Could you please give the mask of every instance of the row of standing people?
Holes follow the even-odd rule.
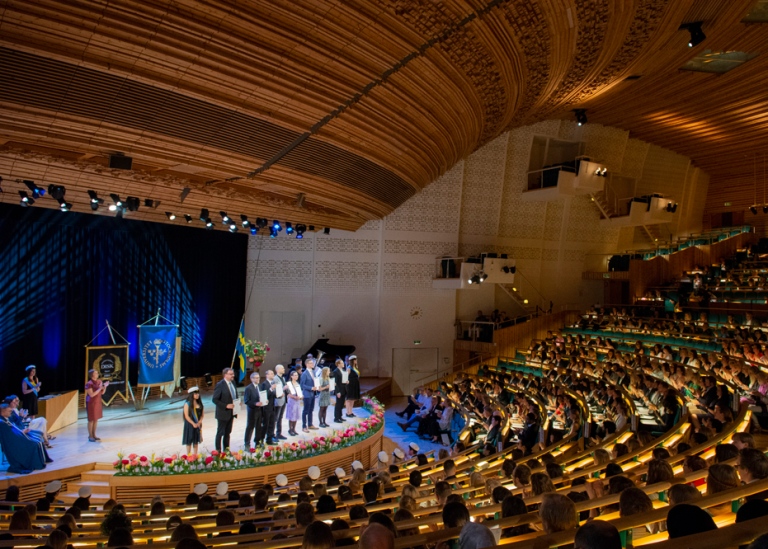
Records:
[[[303,433],[318,429],[314,426],[315,404],[319,405],[319,427],[329,427],[326,421],[327,411],[333,394],[336,400],[334,408],[334,423],[342,423],[345,409],[347,418],[355,417],[353,411],[354,402],[361,397],[356,355],[351,355],[346,363],[342,360],[337,360],[333,372],[327,367],[317,371],[314,358],[306,358],[304,371],[300,374],[298,369],[290,371],[286,378],[284,366],[279,365],[265,373],[263,381],[258,371],[251,374],[249,384],[243,389],[242,400],[247,416],[244,446],[250,448],[260,444],[276,444],[288,438],[283,435],[283,421],[288,420],[287,435],[298,436],[297,425],[301,419]],[[230,436],[236,415],[235,410],[239,397],[238,389],[234,383],[234,369],[226,368],[223,372],[223,378],[215,387],[213,398],[217,428],[214,444],[216,450],[221,451],[230,447]],[[192,387],[184,407],[184,428],[182,441],[187,447],[187,452],[197,453],[198,444],[203,440],[202,428],[204,409],[197,387]]]

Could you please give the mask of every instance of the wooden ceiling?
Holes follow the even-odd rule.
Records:
[[[633,135],[685,154],[712,175],[714,187],[744,175],[742,156],[764,150],[766,131],[766,27],[740,23],[756,0],[265,0],[245,2],[241,0],[4,0],[0,5],[0,145],[1,201],[18,202],[19,179],[65,186],[76,211],[89,211],[88,188],[110,201],[108,193],[160,201],[159,208],[142,207],[130,217],[170,223],[164,212],[193,215],[195,227],[200,208],[246,215],[353,230],[369,219],[381,218],[483,144],[511,128],[549,118],[571,117],[570,109],[586,106],[590,120],[630,130]],[[749,51],[760,55],[723,76],[679,71],[680,66],[704,49]],[[696,48],[687,48],[688,35],[679,25],[702,20],[707,39]],[[117,152],[134,158],[131,171],[108,168],[108,157]],[[35,206],[58,208],[56,201],[46,197]],[[183,188],[192,189],[182,203]]]

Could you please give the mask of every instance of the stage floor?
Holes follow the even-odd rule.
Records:
[[[54,462],[41,471],[36,471],[27,476],[45,474],[93,463],[110,464],[117,459],[118,452],[125,454],[135,453],[141,455],[168,455],[185,453],[186,449],[181,443],[183,423],[182,412],[184,397],[176,395],[172,398],[154,398],[147,402],[145,409],[136,411],[132,403],[104,407],[104,417],[99,421],[97,433],[102,440],[94,443],[88,441],[87,427],[85,410],[79,410],[78,422],[53,433],[56,438],[51,443],[54,447],[48,451]],[[413,426],[406,434],[397,426],[397,421],[403,421],[394,414],[405,407],[406,401],[403,397],[390,400],[385,411],[385,449],[390,452],[399,445],[406,452],[410,442],[417,441],[422,452],[439,449],[440,445],[417,439]],[[211,389],[202,394],[206,412],[203,430],[204,439],[199,451],[208,452],[214,447],[216,424]],[[303,433],[299,430],[299,437],[289,437],[288,441],[292,441],[328,435],[334,430],[359,422],[370,415],[362,408],[354,408],[355,418],[347,419],[345,424],[330,423],[331,427]],[[242,414],[235,420],[231,438],[232,450],[242,449],[246,420]],[[0,480],[10,480],[20,475],[7,472],[7,463],[0,467]],[[286,435],[288,424],[284,418],[282,434]],[[333,410],[332,405],[328,411],[328,420],[332,420]],[[314,417],[317,426],[317,405]]]

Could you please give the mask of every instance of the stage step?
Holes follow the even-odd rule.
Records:
[[[107,480],[111,477],[114,476],[115,472],[113,469],[108,470],[104,470],[94,469],[94,470],[87,472],[81,474],[81,481],[103,481]]]
[[[84,479],[83,476],[94,473],[85,473],[81,476],[81,480],[76,482],[70,482],[68,485],[68,492],[60,494],[60,498],[66,503],[73,503],[79,496],[79,491],[81,487],[86,486],[90,487],[92,492],[90,498],[93,505],[102,506],[110,497],[110,486],[107,478],[101,475],[101,479],[97,480]]]
[[[113,471],[114,473],[114,467],[112,463],[102,462],[98,462],[94,464],[94,470]]]

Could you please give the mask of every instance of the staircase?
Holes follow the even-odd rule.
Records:
[[[86,486],[90,487],[92,491],[90,499],[92,505],[101,508],[105,502],[111,498],[109,479],[116,473],[111,463],[96,463],[94,469],[90,471],[82,473],[78,482],[70,482],[67,486],[68,492],[59,494],[59,498],[64,502],[68,504],[72,503],[77,499],[80,488]]]
[[[515,285],[499,283],[498,286],[502,288],[508,296],[528,314],[533,314],[536,310],[536,300],[534,299],[527,300],[520,293]]]
[[[642,225],[638,227],[643,238],[653,247],[657,247],[660,237],[660,233],[659,229],[657,225]]]
[[[616,216],[616,212],[613,211],[613,207],[608,203],[604,190],[600,192],[590,194],[591,202],[596,206],[599,211],[601,215],[601,219],[610,219]]]

